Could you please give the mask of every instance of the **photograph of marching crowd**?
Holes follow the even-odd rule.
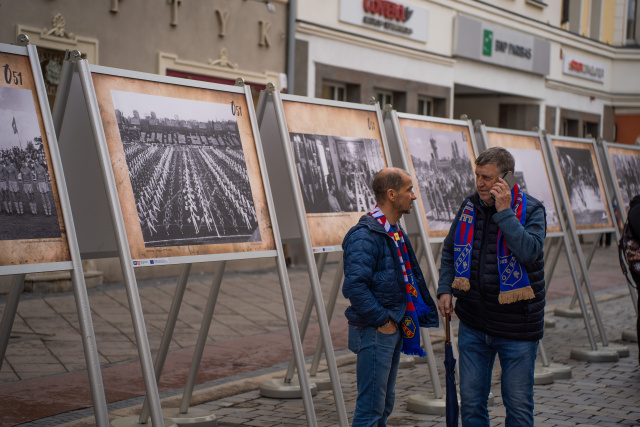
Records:
[[[514,156],[515,162],[515,168],[514,175],[523,192],[532,196],[541,202],[545,206],[547,226],[548,228],[559,227],[559,222],[551,188],[547,176],[545,163],[543,157],[542,152],[538,150],[507,148],[510,153]]]
[[[229,105],[113,90],[111,94],[145,247],[160,247],[261,241],[258,222],[236,118]]]
[[[627,209],[630,201],[635,195],[640,194],[640,174],[637,172],[640,171],[640,151],[635,151],[635,154],[624,154],[612,153],[611,156],[619,189],[624,203],[624,209]]]
[[[297,171],[307,215],[313,213],[348,212],[367,212],[373,210],[376,204],[371,185],[374,175],[385,166],[380,140],[373,139],[337,137],[326,135],[291,133]]]
[[[52,189],[50,176],[32,90],[0,86],[0,240],[60,238],[61,231]]]
[[[609,220],[603,200],[596,169],[590,149],[584,148],[578,148],[562,146],[556,146],[556,151],[572,211],[576,224],[584,226],[609,224]]]
[[[461,132],[405,126],[404,130],[408,149],[420,192],[420,197],[427,217],[429,230],[449,230],[451,223],[454,219],[460,205],[464,199],[475,191],[475,183],[473,167],[466,134]]]

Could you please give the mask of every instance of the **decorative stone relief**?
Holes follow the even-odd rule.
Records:
[[[65,28],[66,23],[64,18],[59,12],[52,18],[52,28],[48,30],[46,28],[42,31],[41,36],[50,36],[69,39],[70,40],[76,40],[76,36],[72,33],[66,31]]]
[[[215,60],[211,59],[208,60],[208,64],[214,66],[225,67],[223,68],[238,69],[238,63],[233,63],[228,60],[228,54],[227,49],[223,47],[220,51],[219,59]]]

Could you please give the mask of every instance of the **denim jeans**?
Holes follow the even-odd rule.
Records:
[[[521,341],[492,337],[480,331],[471,328],[460,322],[458,334],[461,406],[462,427],[490,427],[487,404],[491,386],[492,372],[496,354],[498,354],[502,370],[501,381],[501,389],[503,402],[506,409],[506,427],[527,426],[534,426],[533,412],[534,407],[533,392],[535,362],[537,354],[538,341]]]
[[[358,392],[355,411],[351,427],[372,426],[385,427],[389,416],[393,409],[395,398],[395,385],[400,357],[400,352],[402,344],[402,337],[398,327],[394,334],[383,334],[374,327],[356,327],[349,325],[349,349],[357,355],[357,386]]]

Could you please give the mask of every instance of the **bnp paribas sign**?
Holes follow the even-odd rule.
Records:
[[[413,6],[398,1],[386,0],[340,0],[340,21],[392,35],[403,37],[427,43],[429,14],[427,9]]]
[[[550,50],[550,42],[520,32],[511,30],[503,27],[460,15],[456,21],[456,37],[454,50],[455,55],[493,64],[544,75],[549,74]]]

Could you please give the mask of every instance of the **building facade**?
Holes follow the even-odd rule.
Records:
[[[328,0],[324,1],[298,0],[296,4],[295,49],[295,82],[293,89],[295,94],[365,103],[372,95],[383,104],[391,103],[398,111],[442,117],[457,118],[464,114],[489,126],[523,130],[540,127],[552,134],[580,137],[590,135],[621,143],[634,143],[640,136],[640,45],[638,41],[638,19],[637,0],[572,0],[545,2],[541,0]]]

